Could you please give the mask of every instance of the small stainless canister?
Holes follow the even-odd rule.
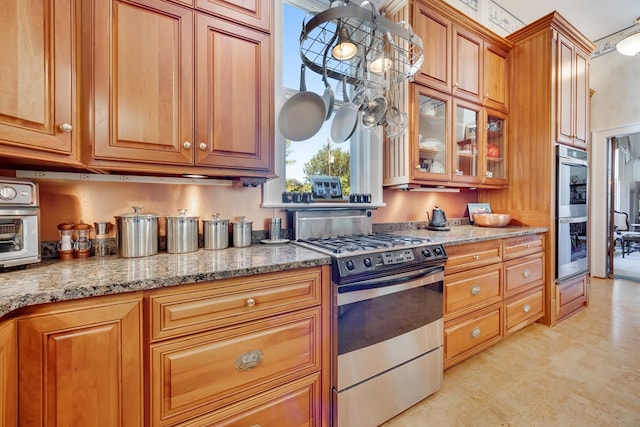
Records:
[[[247,247],[251,245],[252,239],[252,221],[246,221],[244,216],[240,216],[237,221],[233,222],[233,247]]]
[[[275,241],[280,240],[281,236],[281,218],[273,217],[275,218],[271,218],[270,225],[270,232],[269,236],[271,241]]]
[[[186,209],[180,209],[177,215],[166,217],[167,241],[167,253],[186,253],[198,250],[198,231],[199,217],[195,216],[189,216]]]
[[[229,234],[229,220],[219,218],[220,213],[215,213],[211,219],[203,219],[204,248],[208,250],[216,250],[228,248]]]

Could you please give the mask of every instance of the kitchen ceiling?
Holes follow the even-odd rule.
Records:
[[[632,26],[635,19],[640,16],[640,1],[636,0],[566,0],[562,1],[554,0],[535,0],[531,1],[515,0],[491,0],[501,6],[524,23],[528,24],[549,13],[556,10],[588,38],[595,41]]]

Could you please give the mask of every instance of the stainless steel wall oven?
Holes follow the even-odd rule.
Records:
[[[447,257],[444,247],[427,239],[383,233],[373,234],[366,210],[349,209],[344,211],[334,211],[330,214],[312,211],[294,213],[296,243],[332,256],[332,351],[333,425],[340,427],[375,427],[437,391],[442,386],[443,370],[443,293],[444,265]]]
[[[556,277],[560,281],[588,271],[588,178],[589,172],[587,155],[585,151],[558,145],[557,150],[557,216],[556,220],[557,248]]]

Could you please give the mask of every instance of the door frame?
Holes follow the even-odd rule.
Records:
[[[640,122],[622,126],[604,129],[592,132],[590,176],[590,204],[589,213],[591,220],[590,231],[590,266],[591,276],[603,278],[608,277],[608,256],[609,246],[608,242],[609,220],[609,205],[607,197],[609,197],[609,187],[611,179],[609,174],[610,168],[608,162],[610,145],[609,141],[611,137],[640,133]]]

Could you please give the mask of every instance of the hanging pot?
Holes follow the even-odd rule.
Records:
[[[326,108],[322,97],[315,93],[306,91],[305,72],[305,65],[302,63],[300,75],[300,91],[287,100],[281,109],[278,120],[279,128],[284,137],[292,141],[300,141],[308,139],[317,133],[320,129],[326,117]]]

